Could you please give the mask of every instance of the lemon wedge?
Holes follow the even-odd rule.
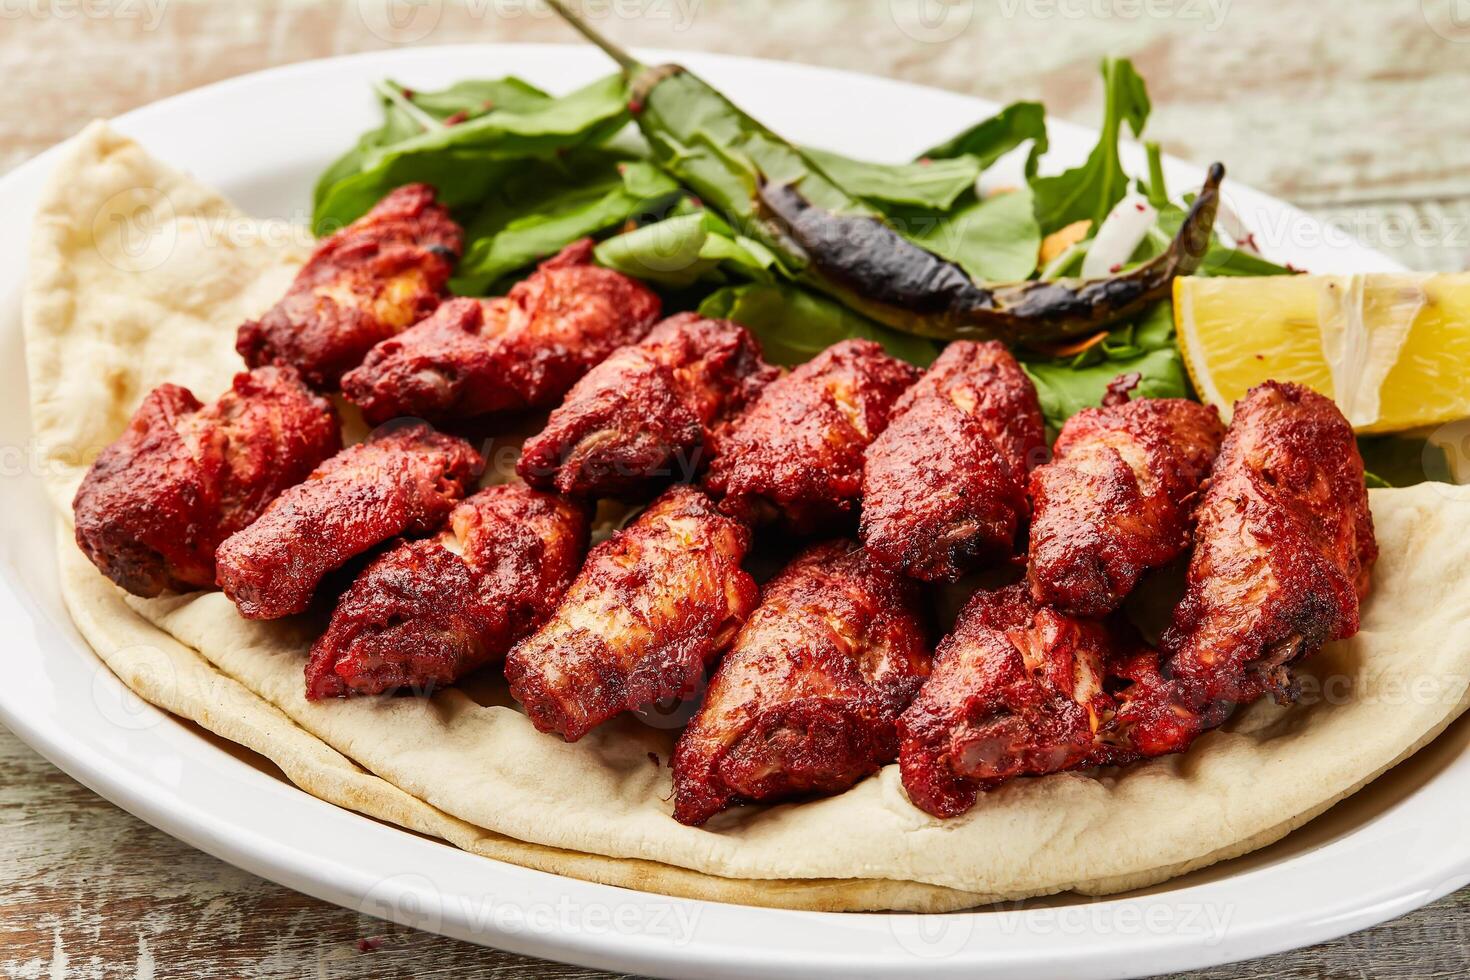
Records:
[[[1442,274],[1376,273],[1340,276],[1305,275],[1269,277],[1180,277],[1174,284],[1174,312],[1178,341],[1188,370],[1201,399],[1216,406],[1228,420],[1233,403],[1252,386],[1268,379],[1299,382],[1333,398],[1357,431],[1367,433],[1400,431],[1470,417],[1470,273]]]

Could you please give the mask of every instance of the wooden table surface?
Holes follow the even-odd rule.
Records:
[[[1462,0],[959,0],[606,0],[587,4],[608,32],[625,43],[742,53],[860,70],[999,99],[1041,98],[1053,115],[1093,123],[1099,114],[1095,62],[1107,52],[1131,55],[1149,81],[1155,108],[1148,130],[1169,152],[1199,160],[1224,158],[1236,178],[1289,200],[1416,268],[1454,270],[1470,267],[1470,24]],[[0,728],[0,970],[8,978],[36,978],[594,976],[591,972],[535,961],[396,927],[293,893],[196,852],[93,795]],[[278,64],[405,43],[435,44],[480,40],[566,41],[570,35],[529,0],[377,0],[254,2],[176,0],[0,0],[0,172],[74,133],[83,123],[223,78]],[[1470,975],[1470,889],[1384,926],[1317,947],[1210,972],[1207,976],[1452,977]]]

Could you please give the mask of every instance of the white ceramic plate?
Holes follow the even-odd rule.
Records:
[[[1470,881],[1470,842],[1461,817],[1470,786],[1470,728],[1463,722],[1405,765],[1276,846],[1140,894],[1100,901],[1064,897],[989,911],[938,916],[796,913],[672,899],[553,876],[479,858],[318,801],[199,730],[140,703],[114,680],[73,629],[58,594],[50,514],[28,448],[29,434],[19,321],[28,218],[56,154],[52,150],[0,180],[0,466],[4,524],[0,539],[0,626],[7,636],[0,720],[69,774],[136,815],[211,854],[300,891],[373,915],[514,951],[618,970],[677,976],[783,975],[1115,976],[1199,967],[1315,943],[1402,914]],[[377,116],[368,83],[385,75],[424,89],[467,77],[514,73],[559,92],[608,72],[609,64],[589,47],[475,46],[402,50],[303,64],[251,75],[162,101],[115,121],[154,154],[220,188],[250,213],[306,219],[313,176]],[[873,158],[902,159],[995,109],[974,98],[846,73],[738,58],[666,53],[698,71],[780,132],[806,142]],[[1227,196],[1270,256],[1321,272],[1390,269],[1394,263],[1325,230],[1300,212],[1236,184]],[[1051,168],[1082,160],[1095,138],[1089,129],[1053,122]],[[1167,174],[1176,192],[1199,183],[1200,168],[1169,160]],[[1128,164],[1140,173],[1141,155],[1131,148]]]

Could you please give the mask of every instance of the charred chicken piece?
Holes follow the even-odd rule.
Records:
[[[73,502],[76,542],[89,559],[111,580],[134,595],[152,598],[166,589],[184,591],[215,586],[215,551],[222,540],[252,522],[280,492],[304,478],[319,463],[342,447],[337,415],[330,403],[310,392],[293,369],[268,367],[236,375],[231,389],[206,408],[188,389],[169,383],[154,389],[143,401],[124,433],[100,454],[81,483]]]
[[[1377,549],[1362,464],[1351,427],[1331,400],[1296,384],[1268,382],[1251,390],[1236,406],[1233,419],[1199,512],[1186,595],[1163,639],[1171,676],[1192,689],[1196,702],[1250,702],[1268,691],[1285,704],[1297,694],[1290,667],[1328,642],[1350,636],[1358,630],[1360,600],[1366,596]]]
[[[972,808],[978,792],[1017,776],[1043,774],[1137,758],[1130,745],[1115,736],[1112,720],[1118,705],[1108,681],[1111,662],[1142,657],[1135,669],[1142,676],[1147,670],[1147,651],[1125,626],[1072,617],[1037,603],[1024,583],[991,592],[978,592],[963,609],[953,631],[936,650],[932,674],[899,720],[901,777],[911,802],[932,815],[951,818]]]
[[[364,216],[321,242],[284,297],[259,320],[245,322],[239,329],[235,347],[250,367],[276,362],[296,367],[309,384],[321,391],[335,390],[343,374],[358,365],[374,345],[417,322],[435,309],[461,250],[461,231],[427,185],[411,184],[394,189]]]
[[[880,568],[855,542],[840,540],[809,547],[763,589],[761,602],[716,670],[700,709],[680,739],[672,759],[676,820],[697,826],[737,800],[764,802],[812,793],[836,793],[850,787],[897,757],[896,720],[928,672],[930,662],[917,584]]]
[[[1223,438],[1223,427],[1214,408],[1182,399],[1147,399],[1083,410],[1066,421],[1057,440],[1054,460],[1033,470],[1029,481],[1034,510],[1030,534],[1029,582],[1037,601],[1073,615],[1100,616],[1117,609],[1145,572],[1168,563],[1189,548],[1195,500]]]
[[[524,480],[541,488],[575,496],[636,498],[658,482],[692,479],[703,465],[712,428],[749,404],[780,371],[762,361],[759,343],[740,325],[685,312],[662,322],[640,343],[619,348],[575,385],[562,405],[552,413],[544,431],[526,443],[517,470]]]
[[[400,534],[424,535],[435,531],[480,473],[484,462],[466,441],[436,432],[424,423],[415,423],[376,432],[368,441],[348,448],[319,465],[305,481],[280,494],[255,522],[223,541],[216,554],[218,583],[246,619],[273,619],[305,611],[321,578],[347,561]]]
[[[894,402],[920,373],[913,366],[889,356],[876,342],[846,339],[767,386],[751,407],[716,435],[716,454],[704,482],[713,494],[724,497],[720,508],[752,525],[777,521],[796,534],[809,534],[850,524],[857,510],[865,450],[887,425]]]
[[[582,239],[540,265],[536,272],[514,286],[505,298],[451,301],[434,316],[377,346],[343,381],[343,390],[373,424],[404,415],[439,421],[489,413],[553,407],[581,376],[619,347],[639,341],[659,317],[659,297],[634,279],[592,264],[592,240]]]
[[[751,538],[746,527],[720,514],[703,492],[678,484],[659,497],[631,525],[591,550],[585,565],[550,620],[510,652],[505,669],[511,691],[539,730],[558,733],[574,742],[608,718],[664,698],[687,695],[697,688],[708,665],[724,652],[757,602],[757,586],[740,567]]]
[[[472,671],[500,661],[512,645],[545,622],[569,586],[585,552],[589,534],[588,514],[583,506],[515,483],[488,487],[455,506],[444,530],[433,538],[403,542],[373,561],[340,599],[327,630],[314,645],[305,672],[308,699],[380,694],[405,687],[421,695],[452,684]]]
[[[890,424],[866,450],[860,537],[874,559],[922,580],[954,581],[982,561],[1014,555],[1017,532],[1029,512],[1025,478],[1046,452],[1044,423],[1034,386],[1002,344],[961,341],[950,344],[923,377],[897,400]]]

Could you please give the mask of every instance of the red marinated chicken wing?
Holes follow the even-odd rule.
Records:
[[[894,402],[919,374],[917,369],[886,354],[878,344],[864,339],[840,342],[766,387],[754,404],[716,436],[717,450],[705,482],[713,494],[724,497],[720,508],[750,524],[780,520],[789,530],[802,534],[840,527],[855,517],[861,487],[864,451],[887,425]]]
[[[580,380],[549,418],[546,429],[526,443],[517,469],[523,479],[541,488],[575,496],[636,498],[653,485],[673,479],[690,480],[703,465],[712,427],[741,410],[780,372],[762,360],[758,342],[740,325],[687,313],[663,321],[641,343],[620,348]]]
[[[1112,719],[1118,705],[1108,680],[1112,663],[1148,653],[1125,626],[1068,616],[1037,603],[1024,583],[997,591],[977,593],[962,611],[954,629],[936,650],[933,672],[899,722],[901,776],[910,799],[923,810],[941,818],[958,815],[973,807],[978,792],[1020,775],[1039,775],[1098,764],[1122,762],[1137,756],[1125,745],[1114,744]]]
[[[1230,429],[1199,511],[1195,549],[1188,573],[1188,590],[1163,641],[1171,676],[1194,689],[1199,702],[1248,702],[1269,691],[1285,704],[1296,695],[1289,667],[1329,641],[1351,636],[1358,630],[1360,599],[1366,595],[1377,550],[1362,463],[1351,427],[1331,400],[1296,384],[1268,382],[1251,390],[1236,406]]]
[[[439,433],[421,422],[375,433],[367,442],[350,447],[322,463],[308,478],[280,495],[255,522],[224,541],[217,551],[217,581],[245,618],[273,619],[305,611],[321,578],[353,557],[401,533],[423,535],[436,530],[484,466],[474,448],[461,439]]]
[[[661,305],[657,295],[635,280],[591,263],[593,241],[586,239],[572,244],[513,287],[506,297],[487,300],[454,300],[421,324],[377,346],[360,366],[343,379],[343,390],[374,424],[402,415],[435,421],[498,412],[553,407],[581,376],[619,347],[639,341],[658,318]]]
[[[320,390],[334,390],[343,374],[358,365],[373,346],[413,324],[434,310],[461,249],[461,231],[443,207],[435,203],[433,189],[423,184],[409,184],[391,191],[366,215],[321,242],[284,297],[260,319],[240,326],[235,347],[249,366],[278,363],[294,365],[311,385]]]
[[[840,540],[808,548],[762,590],[761,602],[718,667],[697,714],[680,739],[672,759],[676,820],[697,826],[735,801],[769,801],[803,794],[840,792],[894,759],[897,752],[895,721],[930,669],[917,585],[872,563],[860,545]]]
[[[369,565],[339,601],[328,629],[313,647],[305,672],[309,699],[377,694],[408,687],[421,694],[452,684],[471,671],[501,660],[512,644],[543,624],[561,599],[582,561],[589,534],[588,514],[581,505],[513,483],[483,489],[454,508],[443,531],[434,538],[402,542]]]
[[[1029,512],[1025,476],[1046,454],[1044,423],[1035,389],[1003,344],[960,341],[949,345],[925,375],[897,401],[890,424],[866,450],[860,537],[874,558],[917,579],[953,581],[986,558],[1003,558],[1014,554],[1017,531]]]
[[[1196,496],[1220,445],[1224,430],[1213,407],[1181,399],[1147,399],[1084,410],[1068,419],[1056,441],[1054,460],[1032,471],[1030,483],[1034,512],[1030,535],[1029,581],[1037,601],[1076,615],[1101,616],[1117,608],[1147,570],[1165,565],[1188,549]]]
[[[152,597],[165,590],[211,589],[215,582],[215,551],[221,541],[252,522],[281,491],[303,479],[318,463],[342,448],[337,415],[330,403],[309,391],[292,369],[268,367],[236,375],[231,389],[206,408],[185,388],[167,383],[147,395],[122,436],[100,454],[82,482],[74,499],[75,537],[83,552],[106,576],[136,596]]]
[[[595,548],[550,621],[511,650],[505,668],[511,691],[539,730],[558,733],[573,742],[610,717],[664,698],[687,695],[697,687],[707,666],[725,650],[757,601],[757,586],[740,566],[750,542],[749,530],[719,513],[703,492],[677,484],[656,500],[632,524]]]

